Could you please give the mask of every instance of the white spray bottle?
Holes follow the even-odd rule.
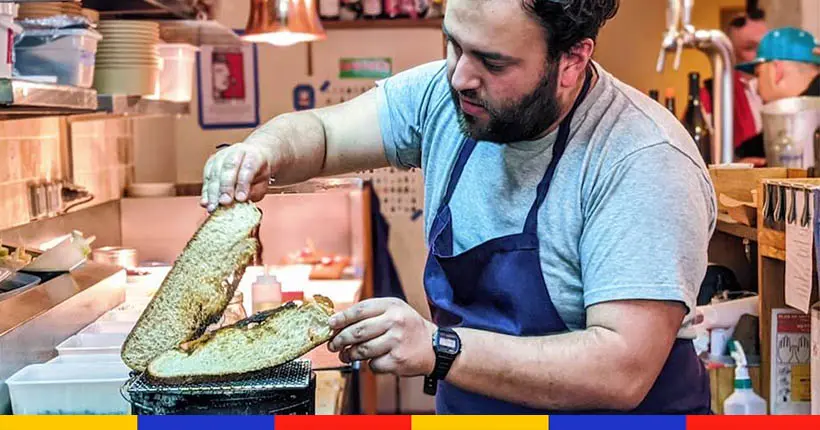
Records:
[[[732,341],[729,345],[730,353],[736,364],[735,370],[734,391],[724,402],[723,409],[725,415],[767,415],[767,402],[753,391],[751,380],[749,376],[746,357],[741,345],[738,341]]]

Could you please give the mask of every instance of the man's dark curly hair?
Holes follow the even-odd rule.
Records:
[[[610,19],[616,15],[619,7],[619,0],[523,0],[523,8],[536,19],[545,31],[549,58],[556,59],[562,54],[569,52],[571,48],[584,39],[588,38],[595,40],[601,27]]]

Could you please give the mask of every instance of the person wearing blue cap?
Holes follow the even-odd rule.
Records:
[[[749,73],[755,73],[759,81],[759,93],[764,102],[767,103],[784,98],[799,96],[820,96],[820,56],[814,53],[817,43],[814,37],[808,32],[794,27],[787,27],[771,30],[761,41],[757,57],[752,61],[738,65],[736,69]]]
[[[789,97],[806,96],[820,97],[820,52],[817,41],[811,33],[794,27],[786,27],[772,30],[764,36],[759,46],[755,60],[740,64],[736,68],[743,72],[756,74],[758,80],[758,93],[765,104]],[[762,133],[744,142],[736,152],[740,158],[756,158],[762,161],[765,157]]]

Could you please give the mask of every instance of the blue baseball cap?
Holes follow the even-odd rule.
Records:
[[[811,33],[794,27],[786,27],[769,31],[760,42],[757,53],[757,58],[753,61],[737,65],[736,69],[746,73],[752,74],[757,65],[765,62],[781,60],[815,64],[820,65],[820,56],[814,55],[812,51],[818,45]]]

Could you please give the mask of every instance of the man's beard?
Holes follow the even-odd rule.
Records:
[[[459,106],[459,93],[450,84],[450,91],[458,113],[459,124],[463,132],[474,139],[499,143],[509,143],[534,139],[558,120],[561,114],[561,108],[557,98],[557,89],[558,69],[557,65],[548,65],[546,72],[534,90],[515,103],[508,103],[499,107],[491,106],[485,101],[480,102],[481,106],[487,111],[489,119],[485,126],[480,125],[475,117],[465,114]],[[466,98],[472,100],[480,100],[474,90],[460,92]]]

